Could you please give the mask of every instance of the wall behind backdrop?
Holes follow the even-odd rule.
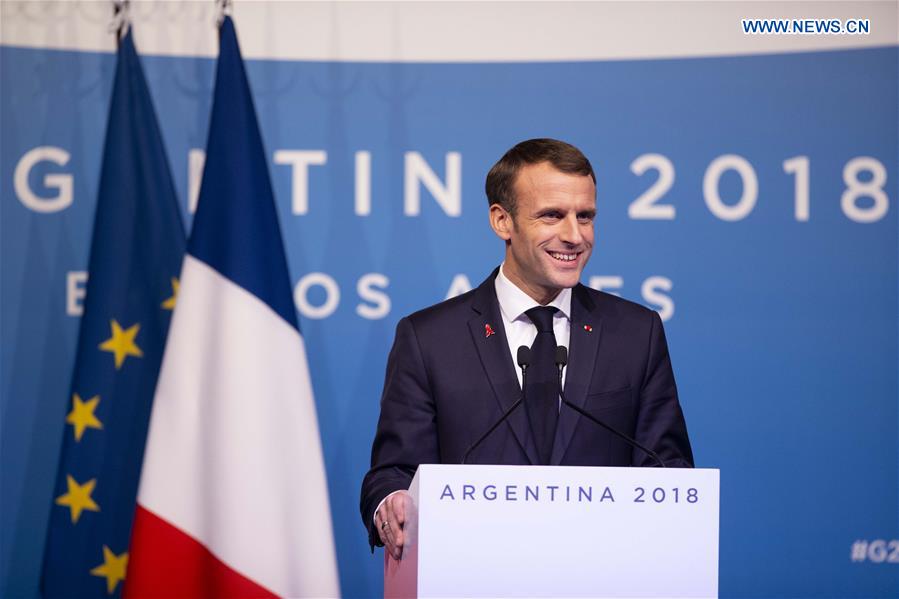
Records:
[[[358,512],[359,485],[368,463],[386,357],[399,317],[477,285],[502,258],[502,245],[488,228],[483,183],[488,168],[515,142],[540,135],[564,139],[583,149],[598,175],[597,245],[583,282],[657,309],[664,320],[697,466],[721,468],[720,595],[734,597],[893,597],[899,595],[899,246],[896,204],[899,193],[899,45],[896,3],[662,3],[332,4],[263,2],[236,6],[235,15],[267,151],[312,375],[327,470],[342,590],[348,598],[381,593],[381,555],[371,556]],[[114,63],[108,3],[3,2],[0,71],[2,231],[0,382],[2,430],[1,595],[34,596],[67,403]],[[188,226],[206,140],[216,48],[213,6],[205,3],[138,3],[133,9],[135,39],[144,64]],[[870,19],[868,35],[743,35],[741,18]]]

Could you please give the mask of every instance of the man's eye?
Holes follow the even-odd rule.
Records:
[[[594,219],[594,215],[579,215],[578,218],[579,223],[583,224],[587,224],[591,223]]]

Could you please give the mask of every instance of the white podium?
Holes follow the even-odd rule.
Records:
[[[405,526],[406,546],[399,562],[385,553],[385,597],[718,597],[719,470],[711,469],[611,468],[604,467],[421,465],[409,488],[413,504]]]

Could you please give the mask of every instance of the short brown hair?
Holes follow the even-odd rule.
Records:
[[[516,178],[522,166],[548,162],[561,172],[589,176],[596,183],[595,174],[589,161],[579,149],[572,145],[562,141],[546,138],[538,138],[520,142],[506,152],[490,170],[486,178],[485,189],[489,205],[498,204],[514,216],[517,209],[513,186]]]

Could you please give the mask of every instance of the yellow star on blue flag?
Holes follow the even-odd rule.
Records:
[[[73,394],[73,395],[73,407],[66,418],[66,423],[72,425],[74,429],[74,437],[76,441],[80,441],[84,433],[87,428],[102,430],[102,423],[94,413],[100,400],[100,396],[95,396],[86,401],[82,401],[78,393]]]
[[[100,508],[91,497],[96,485],[96,479],[92,479],[83,484],[79,484],[71,475],[67,475],[67,492],[56,499],[55,503],[60,506],[65,506],[70,508],[71,520],[73,524],[77,524],[81,515],[83,510],[99,512]]]
[[[172,295],[165,300],[161,305],[162,308],[168,310],[174,310],[176,303],[180,285],[178,278],[172,277],[171,280],[172,291]]]
[[[104,577],[106,579],[107,593],[111,594],[115,591],[118,584],[125,579],[128,559],[128,552],[117,555],[105,545],[103,547],[103,564],[95,567],[90,570],[90,574],[94,576]]]
[[[114,318],[110,323],[112,333],[111,337],[99,345],[100,349],[114,354],[115,368],[120,369],[127,356],[143,357],[143,353],[139,347],[135,344],[135,338],[140,329],[140,325],[136,324],[123,330],[121,326]]]

